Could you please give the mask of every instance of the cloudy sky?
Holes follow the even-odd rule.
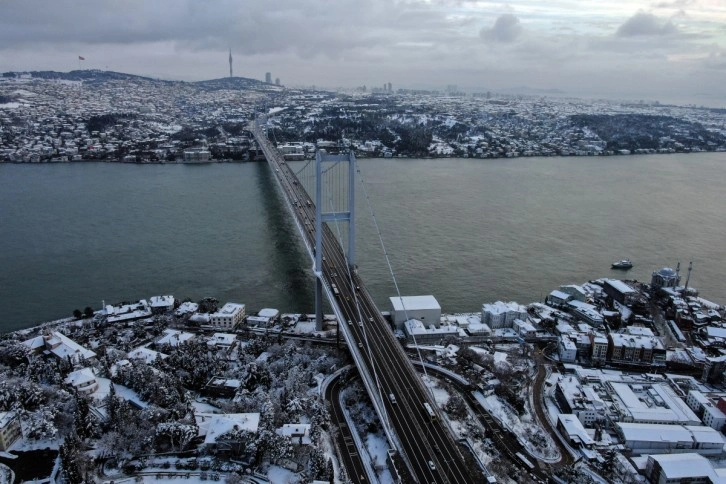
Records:
[[[0,4],[0,70],[71,70],[79,68],[78,55],[85,57],[80,67],[106,69],[169,79],[198,80],[228,76],[228,49],[232,47],[235,75],[261,79],[268,70],[288,86],[313,85],[331,87],[381,86],[388,81],[396,88],[443,88],[450,83],[469,91],[501,90],[514,88],[557,89],[576,96],[628,98],[726,106],[726,0],[514,0],[507,3],[485,0],[3,0]]]

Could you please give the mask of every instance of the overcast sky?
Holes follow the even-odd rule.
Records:
[[[0,4],[0,70],[52,70],[67,71],[80,67],[113,70],[167,79],[198,80],[228,76],[228,48],[232,49],[235,76],[263,79],[267,70],[287,86],[378,87],[389,81],[395,87],[444,89],[449,83],[468,91],[500,90],[523,86],[535,89],[557,89],[576,96],[628,98],[726,106],[726,0],[516,0],[506,3],[484,0],[4,0]]]

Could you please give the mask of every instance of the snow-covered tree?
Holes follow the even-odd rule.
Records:
[[[56,413],[50,408],[42,408],[34,411],[22,413],[23,434],[26,439],[37,440],[52,439],[56,437],[58,433],[58,429],[55,424]]]
[[[166,423],[161,423],[156,426],[156,435],[157,441],[160,439],[168,441],[171,447],[172,451],[179,451],[184,450],[189,443],[198,435],[198,429],[196,425],[185,424],[178,422],[164,422]]]

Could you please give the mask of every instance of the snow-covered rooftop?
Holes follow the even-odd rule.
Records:
[[[414,310],[436,310],[440,311],[441,307],[433,295],[423,295],[421,296],[412,296],[392,297],[390,299],[392,305],[395,311]]]
[[[234,429],[252,432],[257,432],[259,426],[260,414],[256,413],[219,414],[199,413],[194,416],[199,429],[199,436],[205,436],[204,444],[214,444],[218,437]]]

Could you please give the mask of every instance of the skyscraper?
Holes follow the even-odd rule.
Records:
[[[230,46],[229,53],[229,76],[232,77],[233,77],[233,60],[231,51],[231,47]]]
[[[267,72],[265,75],[265,82],[268,83],[272,83],[272,77],[270,72]]]

